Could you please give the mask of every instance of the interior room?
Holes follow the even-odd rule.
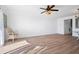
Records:
[[[0,54],[78,54],[79,52],[79,5],[0,5]]]

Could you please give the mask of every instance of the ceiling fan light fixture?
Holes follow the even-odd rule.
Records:
[[[76,17],[79,17],[79,7],[76,11],[75,9],[75,13]]]
[[[48,11],[44,13],[47,15],[51,15],[52,13],[52,11]]]
[[[47,15],[51,15],[53,11],[60,11],[57,9],[52,9],[56,6],[54,5],[47,5],[47,7],[45,8],[39,8],[45,11],[41,12],[42,15],[43,13]]]

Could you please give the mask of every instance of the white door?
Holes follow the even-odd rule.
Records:
[[[4,44],[4,25],[3,18],[3,14],[0,10],[0,46],[3,46]]]

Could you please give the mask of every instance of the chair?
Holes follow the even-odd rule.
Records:
[[[8,40],[12,40],[12,42],[14,42],[16,37],[16,35],[14,31],[10,28],[7,27],[6,30]]]

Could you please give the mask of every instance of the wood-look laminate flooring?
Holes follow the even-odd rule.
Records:
[[[75,40],[77,39],[75,38],[70,35],[59,35],[55,34],[57,35],[52,35],[42,36],[31,38],[28,39],[28,42],[34,45],[39,46],[46,46],[47,48],[43,51],[40,53],[48,54],[53,53],[51,54],[56,53],[58,53],[56,54],[61,53],[63,54],[64,52],[65,54],[68,53],[79,53],[79,41]]]
[[[22,49],[23,52],[21,53],[27,54],[31,54],[29,53],[35,54],[33,53],[38,54],[78,54],[79,52],[79,41],[77,40],[75,39],[77,38],[75,38],[70,35],[62,35],[57,34],[53,35],[50,35],[40,36],[27,38],[22,39],[25,40],[31,44],[29,47],[32,47],[29,49],[26,47]],[[28,50],[27,52],[25,51]],[[20,48],[20,50],[21,50],[21,49]],[[18,51],[19,51],[19,50],[18,49]]]

